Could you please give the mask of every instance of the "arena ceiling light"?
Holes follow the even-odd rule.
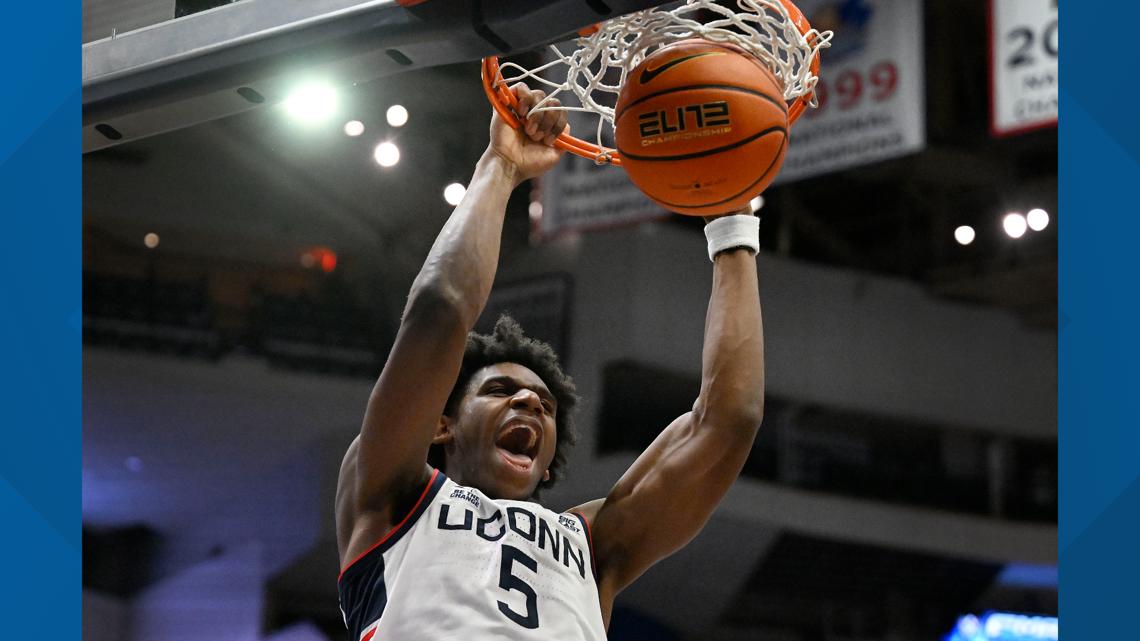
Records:
[[[1036,208],[1029,211],[1026,216],[1028,227],[1034,231],[1042,231],[1047,227],[1050,221],[1050,217],[1046,211],[1040,208]]]
[[[377,163],[383,167],[391,167],[397,164],[400,158],[400,152],[397,146],[391,142],[385,141],[376,146],[374,153],[374,157]]]
[[[1020,238],[1026,233],[1027,227],[1027,223],[1025,217],[1019,213],[1008,213],[1003,220],[1003,227],[1007,235],[1015,239]]]
[[[453,206],[457,206],[462,200],[465,194],[466,190],[465,186],[459,183],[450,183],[444,190],[443,195],[446,202]]]
[[[330,84],[322,82],[309,82],[295,87],[287,96],[283,103],[284,108],[291,118],[305,124],[318,124],[326,121],[336,113],[339,105],[339,97],[337,92]]]
[[[965,246],[971,244],[975,239],[976,233],[972,226],[965,225],[955,228],[954,235],[955,239],[960,245]]]
[[[389,125],[393,127],[400,127],[407,123],[409,113],[403,105],[393,105],[386,111],[386,118]]]
[[[343,128],[344,132],[347,136],[354,137],[360,136],[365,130],[364,124],[361,121],[353,120],[346,123]]]

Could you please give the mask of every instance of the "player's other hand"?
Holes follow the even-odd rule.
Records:
[[[565,110],[543,110],[531,113],[532,108],[546,96],[542,90],[531,90],[521,82],[510,87],[519,101],[516,111],[524,126],[519,131],[513,128],[494,113],[491,122],[489,151],[501,157],[515,168],[517,183],[541,175],[554,166],[563,152],[553,146],[556,137],[568,128]],[[557,106],[561,103],[553,98],[544,105]]]

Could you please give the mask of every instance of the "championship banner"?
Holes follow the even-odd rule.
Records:
[[[822,51],[820,77],[816,90],[819,107],[807,109],[792,129],[783,169],[774,184],[779,184],[866,164],[918,151],[925,146],[925,113],[922,3],[915,0],[803,0],[797,3],[814,28],[835,31],[831,47]]]
[[[990,0],[991,133],[995,136],[1008,136],[1056,124],[1058,115],[1058,15],[1057,0]]]

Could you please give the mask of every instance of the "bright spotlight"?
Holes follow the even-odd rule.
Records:
[[[351,137],[355,137],[359,136],[363,133],[365,128],[362,122],[357,120],[348,121],[344,126],[344,133]]]
[[[157,247],[160,242],[160,238],[158,234],[152,232],[148,233],[144,236],[144,245],[149,249],[153,249]]]
[[[462,200],[465,194],[466,190],[464,185],[457,183],[451,183],[445,188],[443,193],[445,201],[452,206],[457,206]]]
[[[764,205],[765,201],[763,195],[759,195],[750,200],[751,211],[754,213],[760,210]]]
[[[1026,216],[1028,227],[1034,231],[1042,231],[1047,227],[1050,221],[1048,213],[1044,210],[1039,208],[1036,208],[1029,211]]]
[[[964,246],[972,243],[976,236],[975,230],[971,226],[965,225],[955,228],[954,235],[955,239],[959,244]]]
[[[374,157],[377,163],[384,167],[391,167],[397,164],[400,158],[400,153],[398,148],[394,143],[388,142],[382,142],[375,148]]]
[[[1027,225],[1025,217],[1018,213],[1008,213],[1003,220],[1003,227],[1008,236],[1015,239],[1022,237],[1026,233]]]
[[[288,95],[283,103],[287,113],[296,120],[308,124],[316,124],[326,121],[337,111],[339,100],[337,92],[331,85],[324,83],[309,83],[297,87]]]
[[[389,107],[386,113],[387,122],[393,127],[400,127],[407,123],[408,117],[408,112],[405,107],[398,105],[394,105]]]

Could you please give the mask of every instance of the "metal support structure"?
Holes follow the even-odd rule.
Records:
[[[279,102],[295,79],[311,74],[339,86],[365,82],[398,72],[529,50],[567,37],[580,28],[621,14],[658,5],[662,0],[429,0],[405,8],[396,0],[246,0],[86,44],[83,48],[83,151],[87,152]]]

